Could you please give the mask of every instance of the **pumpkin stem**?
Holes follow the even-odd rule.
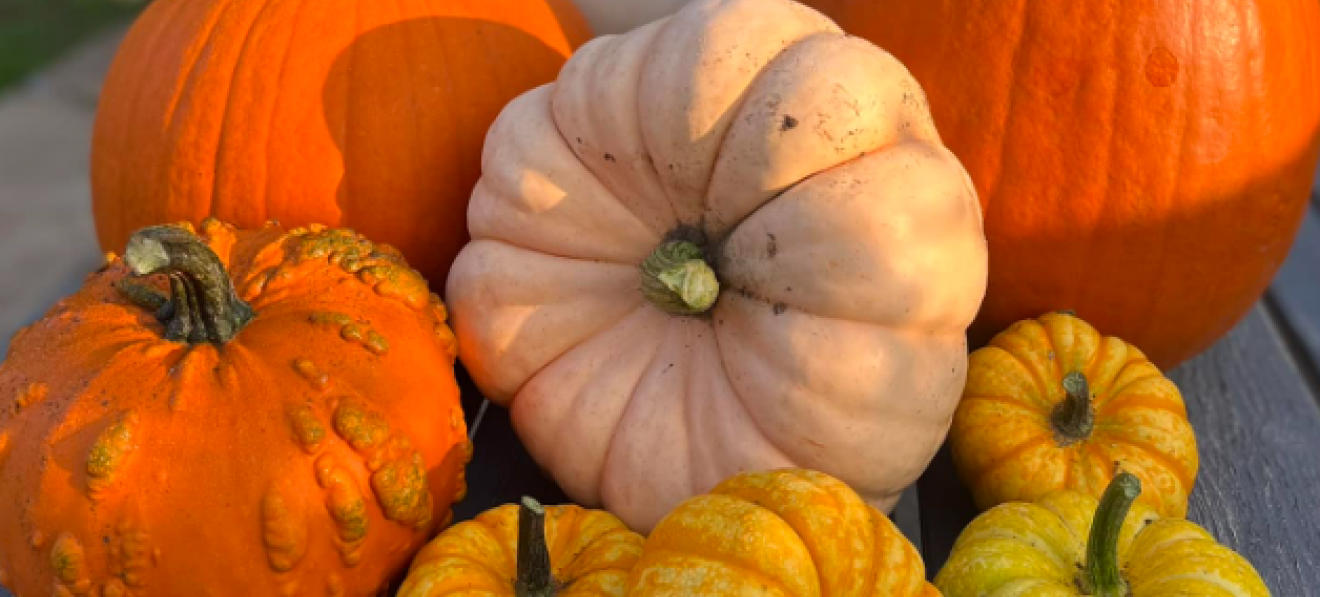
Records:
[[[645,298],[661,310],[674,315],[697,315],[706,311],[715,303],[719,293],[719,282],[711,266],[705,261],[702,249],[691,241],[665,241],[642,264],[641,289]]]
[[[1062,384],[1067,396],[1056,406],[1051,415],[1051,423],[1056,433],[1062,439],[1061,443],[1067,444],[1086,439],[1091,436],[1094,420],[1088,379],[1080,372],[1074,371],[1064,376]]]
[[[531,497],[524,497],[519,512],[518,542],[517,549],[517,575],[514,588],[516,597],[553,597],[558,590],[552,572],[548,548],[545,536],[545,508]]]
[[[165,225],[140,229],[130,237],[123,259],[137,277],[163,273],[169,277],[171,295],[166,303],[159,304],[140,289],[125,292],[132,284],[121,284],[119,289],[137,304],[155,308],[155,315],[166,327],[165,339],[177,342],[223,344],[233,338],[255,315],[250,306],[238,297],[220,259],[206,244],[193,234],[180,227]]]
[[[1080,584],[1084,594],[1100,597],[1124,597],[1128,595],[1127,585],[1120,573],[1118,562],[1118,544],[1123,523],[1132,505],[1141,492],[1141,483],[1137,477],[1127,472],[1120,472],[1110,483],[1100,501],[1095,513],[1087,545],[1086,560]]]

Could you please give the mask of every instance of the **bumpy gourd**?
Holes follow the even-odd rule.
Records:
[[[79,290],[15,336],[0,375],[0,495],[7,523],[0,527],[0,582],[21,595],[312,595],[373,595],[406,568],[410,556],[451,517],[451,505],[465,494],[464,468],[471,455],[454,375],[454,341],[443,306],[400,255],[353,232],[316,226],[287,231],[274,224],[246,232],[209,219],[195,232],[189,225],[148,227],[133,235],[122,258],[113,255]]]
[[[1058,312],[1015,323],[970,356],[968,380],[948,437],[954,464],[982,510],[1007,501],[1034,501],[1058,489],[1072,489],[1098,497],[1119,469],[1133,473],[1148,487],[1139,498],[1165,516],[1184,517],[1199,467],[1197,444],[1179,389],[1136,347],[1112,336],[1102,336],[1094,327],[1071,313]]]
[[[924,564],[913,546],[884,514],[864,503],[846,484],[824,473],[801,469],[743,473],[731,477],[706,494],[689,499],[665,516],[646,540],[641,558],[628,580],[629,597],[653,597],[771,595],[786,597],[929,597],[940,593],[926,581]]]
[[[932,125],[923,92],[898,60],[790,0],[700,0],[669,17],[621,35],[599,37],[575,53],[554,82],[511,101],[490,131],[468,217],[472,239],[455,262],[446,286],[463,363],[486,396],[511,410],[512,423],[529,451],[577,504],[605,507],[642,533],[685,499],[740,471],[806,466],[839,477],[880,509],[890,509],[903,489],[917,479],[943,440],[966,377],[966,329],[984,294],[986,255],[979,210],[971,181]]]

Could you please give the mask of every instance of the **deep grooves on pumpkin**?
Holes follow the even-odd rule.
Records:
[[[1102,407],[1096,407],[1097,428],[1099,419],[1116,416],[1113,411],[1134,408],[1138,408],[1169,413],[1179,418],[1186,418],[1185,409],[1176,409],[1166,402],[1153,400],[1146,394],[1121,394],[1106,401]],[[1157,377],[1153,375],[1144,379]]]
[[[235,57],[229,75],[224,107],[220,117],[219,129],[215,146],[215,154],[209,208],[202,216],[211,216],[219,213],[225,207],[219,204],[223,190],[221,186],[227,158],[225,150],[230,131],[239,127],[231,126],[229,122],[234,103],[239,95],[235,93],[244,66],[247,62],[246,58],[251,50],[255,33],[263,20],[272,9],[281,5],[271,1],[260,8],[243,29],[243,40]],[[253,204],[261,204],[263,200],[255,200]]]
[[[719,566],[762,581],[762,584],[775,588],[778,595],[793,595],[794,593],[785,586],[779,580],[751,567],[741,565],[733,561],[719,557],[721,553],[706,554],[694,550],[684,551],[668,547],[650,547],[645,550],[643,557],[652,556],[649,560],[648,568],[657,568],[663,570],[672,566],[659,564],[665,562],[667,558],[657,556],[673,554],[679,556],[680,560],[685,559],[696,559],[703,560],[710,565]],[[805,542],[798,536],[798,541],[805,546]],[[640,559],[637,568],[642,568]],[[819,576],[816,581],[819,587]]]
[[[1172,475],[1177,479],[1187,493],[1190,494],[1194,483],[1186,477],[1187,473],[1183,464],[1173,458],[1157,448],[1127,435],[1117,436],[1116,441],[1133,447],[1145,453],[1152,459],[1158,462]]]
[[[789,461],[786,450],[776,442],[773,435],[766,432],[766,428],[758,419],[756,414],[757,410],[752,408],[734,383],[735,379],[730,373],[725,353],[720,341],[720,330],[722,326],[716,325],[712,322],[711,328],[713,339],[720,362],[720,367],[732,395],[737,399],[739,404],[747,414],[752,426],[765,440],[767,446],[772,448],[778,453],[775,455]]]
[[[989,466],[973,473],[972,478],[967,480],[966,485],[970,487],[982,485],[985,478],[1006,465],[1011,463],[1019,456],[1028,451],[1036,448],[1044,444],[1054,444],[1054,439],[1051,433],[1042,433],[1042,434],[1026,440],[1004,453]]]
[[[994,403],[1013,407],[1025,411],[1026,416],[1035,419],[1042,418],[1039,414],[1040,406],[1028,404],[1020,400],[1009,396],[997,395],[969,395],[963,397],[961,401],[976,401]],[[1048,414],[1045,418],[1047,422],[1045,429],[1048,430]]]
[[[265,152],[263,186],[261,200],[253,202],[253,208],[259,211],[262,222],[268,219],[272,194],[272,150],[276,137],[274,133],[277,116],[281,114],[284,103],[285,94],[281,92],[284,88],[285,75],[293,54],[294,42],[301,29],[292,26],[275,76],[271,101],[272,106],[266,127]],[[304,10],[308,0],[296,0],[297,3],[290,17],[294,23],[302,22]]]

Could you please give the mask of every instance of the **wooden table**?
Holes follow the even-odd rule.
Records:
[[[1199,442],[1201,465],[1188,517],[1209,529],[1220,541],[1246,556],[1258,568],[1276,597],[1320,595],[1320,194],[1313,189],[1311,206],[1290,257],[1263,298],[1228,336],[1202,355],[1169,373],[1183,392]],[[557,487],[544,476],[518,442],[504,409],[485,403],[460,370],[467,422],[477,450],[468,470],[469,495],[457,508],[457,520],[465,520],[488,508],[530,495],[548,504],[567,501]],[[955,476],[947,451],[942,450],[918,484],[905,494],[893,516],[898,525],[921,550],[931,577],[942,566],[958,533],[975,515],[968,492]],[[62,287],[75,289],[82,275]],[[42,304],[53,304],[58,297],[52,296]],[[0,597],[12,597],[1,587]]]

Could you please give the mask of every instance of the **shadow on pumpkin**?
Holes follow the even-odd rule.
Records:
[[[465,207],[480,173],[481,150],[487,130],[506,103],[525,91],[553,80],[567,57],[525,31],[496,22],[462,18],[417,18],[375,28],[360,35],[335,58],[323,87],[323,116],[330,135],[343,157],[343,174],[335,193],[341,220],[374,240],[390,243],[403,252],[411,265],[426,275],[434,291],[441,293],[450,263],[467,240]]]
[[[1152,197],[1144,215],[1110,213],[1084,232],[1061,225],[1014,236],[993,232],[995,221],[1011,221],[1013,211],[1002,206],[987,216],[991,277],[978,319],[969,330],[969,349],[976,350],[1014,322],[1057,310],[1072,310],[1103,334],[1123,338],[1143,351],[1165,372],[1206,351],[1242,320],[1271,283],[1289,253],[1307,208],[1320,142],[1285,154],[1265,174],[1203,194],[1193,203],[1185,201],[1177,208],[1166,208],[1169,199]],[[1068,218],[1070,188],[1047,188],[1063,219]],[[1059,263],[1073,264],[1075,275],[1055,278],[1043,272]],[[1013,263],[1002,257],[1009,248],[1019,259]]]

